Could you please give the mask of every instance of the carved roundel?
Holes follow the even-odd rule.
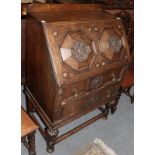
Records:
[[[113,60],[114,57],[115,61],[117,59],[118,61],[120,57],[122,52],[123,45],[122,38],[121,34],[117,31],[113,29],[109,28],[105,29],[104,29],[101,36],[99,41],[100,49],[101,53],[103,53],[103,55],[107,57],[109,60]]]
[[[112,51],[112,52],[116,53],[114,52],[119,52],[121,48],[122,44],[121,39],[117,36],[115,35],[111,35],[108,40],[108,46]]]
[[[72,47],[71,50],[73,58],[74,58],[79,62],[83,62],[87,60],[90,53],[91,52],[89,46],[84,42],[80,40],[74,42]]]
[[[80,72],[87,69],[92,66],[93,63],[95,59],[96,55],[96,54],[93,49],[92,42],[88,36],[79,30],[77,31],[71,31],[67,32],[60,46],[60,51],[62,59],[62,61],[76,71],[80,71]]]
[[[89,89],[96,89],[102,86],[103,82],[103,76],[96,76],[98,77],[94,77],[91,81],[89,85]]]

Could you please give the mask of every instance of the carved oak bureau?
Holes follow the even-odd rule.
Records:
[[[100,118],[106,118],[109,112],[114,113],[120,95],[119,90],[122,78],[123,75],[130,60],[129,49],[122,22],[119,18],[103,11],[102,5],[83,5],[39,4],[33,4],[28,6],[28,13],[26,27],[26,79],[25,90],[28,112],[31,114],[35,121],[37,121],[34,114],[36,112],[45,125],[43,128],[40,124],[40,130],[47,143],[47,151],[51,153],[54,149],[54,145],[64,139]],[[58,129],[68,123],[96,109],[96,107],[100,109],[101,113],[66,133],[58,136]]]

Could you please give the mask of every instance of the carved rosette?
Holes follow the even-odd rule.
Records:
[[[72,47],[71,50],[73,58],[74,58],[79,62],[83,62],[87,60],[90,53],[90,49],[88,45],[84,42],[80,40],[74,42]]]
[[[96,76],[98,77],[94,77],[90,82],[89,87],[90,90],[95,89],[96,89],[102,86],[103,82],[103,76]]]
[[[120,56],[121,57],[123,46],[122,38],[120,32],[118,32],[110,28],[106,28],[108,29],[104,29],[103,31],[100,39],[99,42],[101,53],[105,56],[110,60],[117,59],[119,60]]]
[[[120,51],[122,44],[122,43],[119,37],[115,35],[113,35],[109,37],[108,42],[108,47],[111,49],[113,53],[118,52]]]

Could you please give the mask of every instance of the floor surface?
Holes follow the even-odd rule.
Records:
[[[134,155],[134,105],[130,104],[130,100],[127,96],[123,94],[120,99],[118,106],[118,108],[114,115],[109,115],[108,119],[106,120],[101,119],[92,124],[61,142],[55,145],[55,151],[51,154],[54,155],[73,155],[80,150],[86,146],[92,143],[95,138],[100,138],[107,145],[114,150],[117,154],[118,155]],[[79,119],[72,122],[65,126],[60,129],[60,133],[64,133],[66,131],[87,120],[91,117],[99,113],[99,110],[95,110]],[[39,131],[37,131],[36,136],[36,149],[37,155],[50,155],[50,154],[46,152],[46,147],[45,142],[41,135],[40,135]],[[26,149],[22,144],[21,146],[21,155],[28,155],[28,153]],[[22,95],[22,106],[25,107],[25,98],[23,94]]]

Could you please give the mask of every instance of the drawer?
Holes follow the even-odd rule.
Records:
[[[74,98],[69,100],[66,100],[61,106],[58,110],[56,110],[54,114],[55,114],[54,118],[57,119],[59,119],[63,117],[63,119],[67,117],[72,117],[72,116],[83,112],[88,109],[92,110],[95,109],[101,105],[103,105],[107,102],[114,98],[117,93],[120,86],[120,84],[119,83],[106,87],[102,88],[98,88],[98,89],[92,92],[88,92],[83,95],[79,97]]]
[[[124,71],[124,69],[122,68],[118,68],[102,73],[98,74],[95,76],[86,80],[75,83],[69,86],[67,84],[66,86],[61,89],[63,89],[63,93],[61,97],[61,101],[59,100],[61,102],[67,102],[71,100],[71,101],[76,97],[80,97],[85,94],[85,93],[90,92],[96,91],[96,89],[104,87],[115,83],[121,80],[122,76],[122,74]]]
[[[124,72],[124,68],[115,68],[117,69],[110,70],[106,72],[98,74],[98,75],[92,78],[90,78],[87,89],[89,91],[91,91],[100,87],[104,87],[104,86],[112,84],[116,82],[119,82],[122,78],[122,73]]]

